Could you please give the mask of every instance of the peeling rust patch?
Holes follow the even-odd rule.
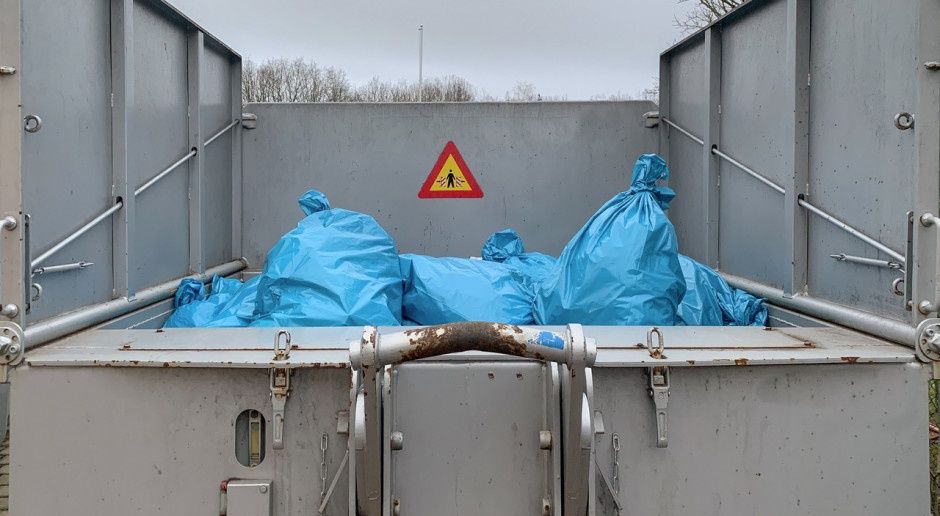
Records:
[[[687,363],[690,365],[695,365],[696,363],[696,361],[694,360],[687,360]]]
[[[856,363],[859,359],[859,357],[856,357],[851,356],[847,357],[841,357],[841,361],[848,363]]]
[[[409,337],[411,348],[401,354],[401,361],[409,361],[447,354],[473,350],[505,354],[515,356],[542,359],[540,353],[532,353],[528,351],[526,344],[515,339],[508,332],[522,334],[521,327],[501,324],[481,322],[466,322],[404,331],[405,335]]]
[[[738,366],[745,366],[749,363],[748,359],[744,358],[739,358],[734,360],[735,365]]]

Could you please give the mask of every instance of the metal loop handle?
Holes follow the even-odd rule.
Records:
[[[655,359],[661,359],[665,358],[663,354],[664,352],[664,338],[661,330],[657,327],[651,327],[647,333],[647,346],[650,356]],[[658,342],[655,348],[653,346],[653,335],[656,335]]]
[[[275,360],[287,360],[289,357],[291,346],[291,334],[285,330],[280,330],[276,332],[274,348]]]
[[[31,114],[24,117],[24,130],[29,133],[35,133],[39,132],[42,128],[43,122],[40,116]]]
[[[892,286],[892,292],[896,295],[901,296],[905,295],[905,292],[903,286],[905,282],[905,277],[898,277],[892,281],[891,288]]]
[[[31,283],[31,287],[35,294],[31,297],[31,301],[38,301],[42,296],[43,292],[43,288],[41,284],[37,283]]]

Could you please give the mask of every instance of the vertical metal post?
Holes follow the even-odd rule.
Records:
[[[791,176],[785,187],[785,235],[791,267],[790,272],[785,279],[784,290],[789,296],[807,291],[808,233],[807,213],[798,204],[800,195],[808,193],[809,157],[809,109],[811,0],[787,0],[787,6],[787,104],[792,108],[785,121],[789,139],[785,146],[786,152],[785,157]]]
[[[661,54],[659,64],[659,113],[660,117],[659,130],[659,155],[669,164],[669,148],[670,128],[663,120],[670,117],[670,64],[669,57]]]
[[[418,32],[419,38],[418,53],[418,100],[419,102],[423,101],[423,24],[418,26]]]
[[[130,115],[134,105],[133,90],[134,64],[133,29],[134,0],[111,0],[111,98],[112,204],[121,199],[124,207],[112,217],[113,298],[132,297],[134,292],[130,277],[133,244],[132,240],[135,210],[134,186],[129,183],[128,160],[128,139]]]
[[[23,119],[21,109],[21,28],[20,0],[0,0],[0,50],[0,66],[12,68],[13,72],[0,75],[0,211],[0,218],[12,217],[16,224],[10,229],[0,228],[0,305],[6,315],[0,316],[0,320],[10,320],[23,327],[26,302],[24,278],[28,267],[24,242],[21,173],[21,153],[23,133]],[[7,307],[15,309],[8,312]]]
[[[242,245],[242,183],[243,173],[242,150],[242,125],[239,121],[231,130],[232,146],[231,170],[232,178],[232,258],[239,258],[243,256]],[[231,62],[231,118],[241,120],[243,107],[242,90],[242,61],[237,58]]]
[[[190,257],[189,264],[191,272],[200,273],[204,271],[203,234],[203,178],[204,150],[201,122],[201,81],[204,50],[204,34],[197,29],[189,35],[188,50],[188,104],[189,126],[189,142],[190,148],[196,150],[196,155],[189,161],[189,251]]]
[[[703,177],[704,187],[702,191],[703,199],[706,246],[704,259],[706,264],[714,268],[719,268],[719,250],[720,158],[711,152],[712,148],[720,145],[720,132],[722,44],[721,28],[717,25],[708,28],[705,34],[706,71],[705,84],[706,112],[705,130],[703,136]]]

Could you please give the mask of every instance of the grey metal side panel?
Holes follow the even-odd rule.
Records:
[[[133,122],[130,141],[129,174],[133,185],[138,186],[188,152],[187,59],[187,33],[144,4],[139,3],[134,11],[135,85],[135,105],[132,111]],[[178,277],[189,269],[188,184],[186,168],[181,168],[159,182],[136,199],[136,232],[134,236],[136,264],[131,271],[131,284],[136,289]]]
[[[540,363],[507,361],[490,363],[418,363],[396,366],[393,370],[391,401],[392,418],[390,431],[402,432],[405,444],[402,450],[391,452],[392,501],[398,500],[404,514],[542,514],[546,470],[543,457],[548,454],[539,448],[539,432],[553,429],[544,425],[547,406],[544,374],[550,374],[547,366]]]
[[[705,186],[702,155],[702,146],[676,131],[668,129],[664,125],[662,130],[669,130],[669,165],[671,174],[669,184],[678,194],[670,207],[669,216],[675,226],[681,252],[703,262],[706,254],[704,208],[700,193]],[[704,42],[692,45],[685,52],[670,57],[670,119],[685,127],[694,134],[701,136],[704,130],[706,113],[704,100],[706,60]]]
[[[16,369],[12,393],[14,418],[12,432],[11,514],[71,514],[113,516],[136,514],[219,514],[220,482],[231,478],[272,480],[276,515],[315,515],[320,501],[321,435],[327,434],[326,468],[329,482],[336,473],[346,451],[346,436],[337,434],[337,412],[349,409],[350,372],[345,369],[308,369],[296,371],[292,378],[292,392],[286,407],[284,451],[271,449],[271,403],[268,370],[41,368]],[[266,419],[266,455],[261,465],[250,469],[236,462],[234,422],[239,412],[249,409],[259,410]],[[347,515],[346,474],[342,475],[325,514]]]
[[[657,132],[643,127],[642,114],[656,107],[650,102],[564,103],[378,104],[271,105],[253,104],[245,109],[258,115],[258,129],[244,132],[244,250],[253,267],[261,266],[267,250],[302,217],[294,199],[311,187],[327,193],[332,205],[370,213],[393,235],[401,251],[460,256],[477,255],[487,235],[506,226],[517,228],[530,250],[557,254],[588,217],[605,201],[628,186],[633,163],[639,154],[656,151]],[[486,195],[483,199],[417,199],[418,191],[447,141],[453,139]]]
[[[788,176],[784,146],[788,140],[785,119],[787,110],[786,95],[786,0],[777,0],[748,15],[722,27],[721,109],[721,149],[746,164],[756,167],[776,183],[783,184]],[[781,195],[722,160],[720,167],[720,246],[720,269],[781,288],[789,266],[785,239],[779,237],[784,231],[784,199]],[[700,104],[705,101],[700,92]]]
[[[23,113],[39,115],[43,120],[43,129],[37,133],[23,133],[22,176],[24,210],[32,216],[30,243],[34,257],[47,249],[77,227],[91,219],[109,205],[111,199],[110,50],[109,1],[65,2],[51,0],[23,1],[22,90]],[[95,266],[79,271],[36,278],[44,286],[46,295],[33,304],[28,320],[35,321],[91,303],[109,300],[112,294],[111,224],[104,223],[54,256],[47,265],[86,261],[94,262]]]
[[[929,367],[920,364],[786,367],[672,368],[669,407],[669,448],[656,449],[654,415],[647,390],[649,383],[644,370],[594,368],[594,408],[602,412],[606,431],[595,440],[599,468],[611,478],[613,469],[611,437],[617,433],[621,443],[619,477],[626,514],[671,516],[688,515],[750,516],[755,514],[794,515],[929,514],[926,384]],[[616,515],[605,494],[599,498],[598,514]]]
[[[913,183],[916,166],[916,130],[898,131],[893,124],[895,113],[915,110],[917,63],[911,62],[915,52],[914,28],[919,0],[869,1],[862,10],[857,1],[815,0],[812,5],[813,15],[812,31],[811,142],[809,198],[813,203],[851,223],[864,232],[894,249],[903,251],[906,247],[906,212],[913,207]],[[890,292],[890,283],[900,275],[895,271],[834,261],[829,255],[842,253],[881,259],[891,259],[817,217],[811,217],[809,229],[809,293],[902,320],[910,318],[903,306],[903,299]]]
[[[205,148],[204,163],[203,210],[203,242],[204,262],[208,268],[231,259],[232,219],[232,131],[230,131]],[[228,56],[224,56],[207,47],[204,56],[202,99],[202,133],[207,140],[231,122],[231,63]]]

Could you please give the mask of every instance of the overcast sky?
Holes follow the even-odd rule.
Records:
[[[543,95],[564,96],[571,100],[621,93],[634,95],[651,85],[658,72],[658,54],[681,37],[672,17],[686,10],[691,2],[670,0],[348,0],[327,2],[315,0],[170,0],[174,4],[245,57],[259,62],[272,57],[301,57],[345,70],[354,84],[361,84],[376,76],[386,80],[417,79],[417,26],[424,23],[424,76],[460,75],[489,94],[500,98],[518,82],[531,82]]]

